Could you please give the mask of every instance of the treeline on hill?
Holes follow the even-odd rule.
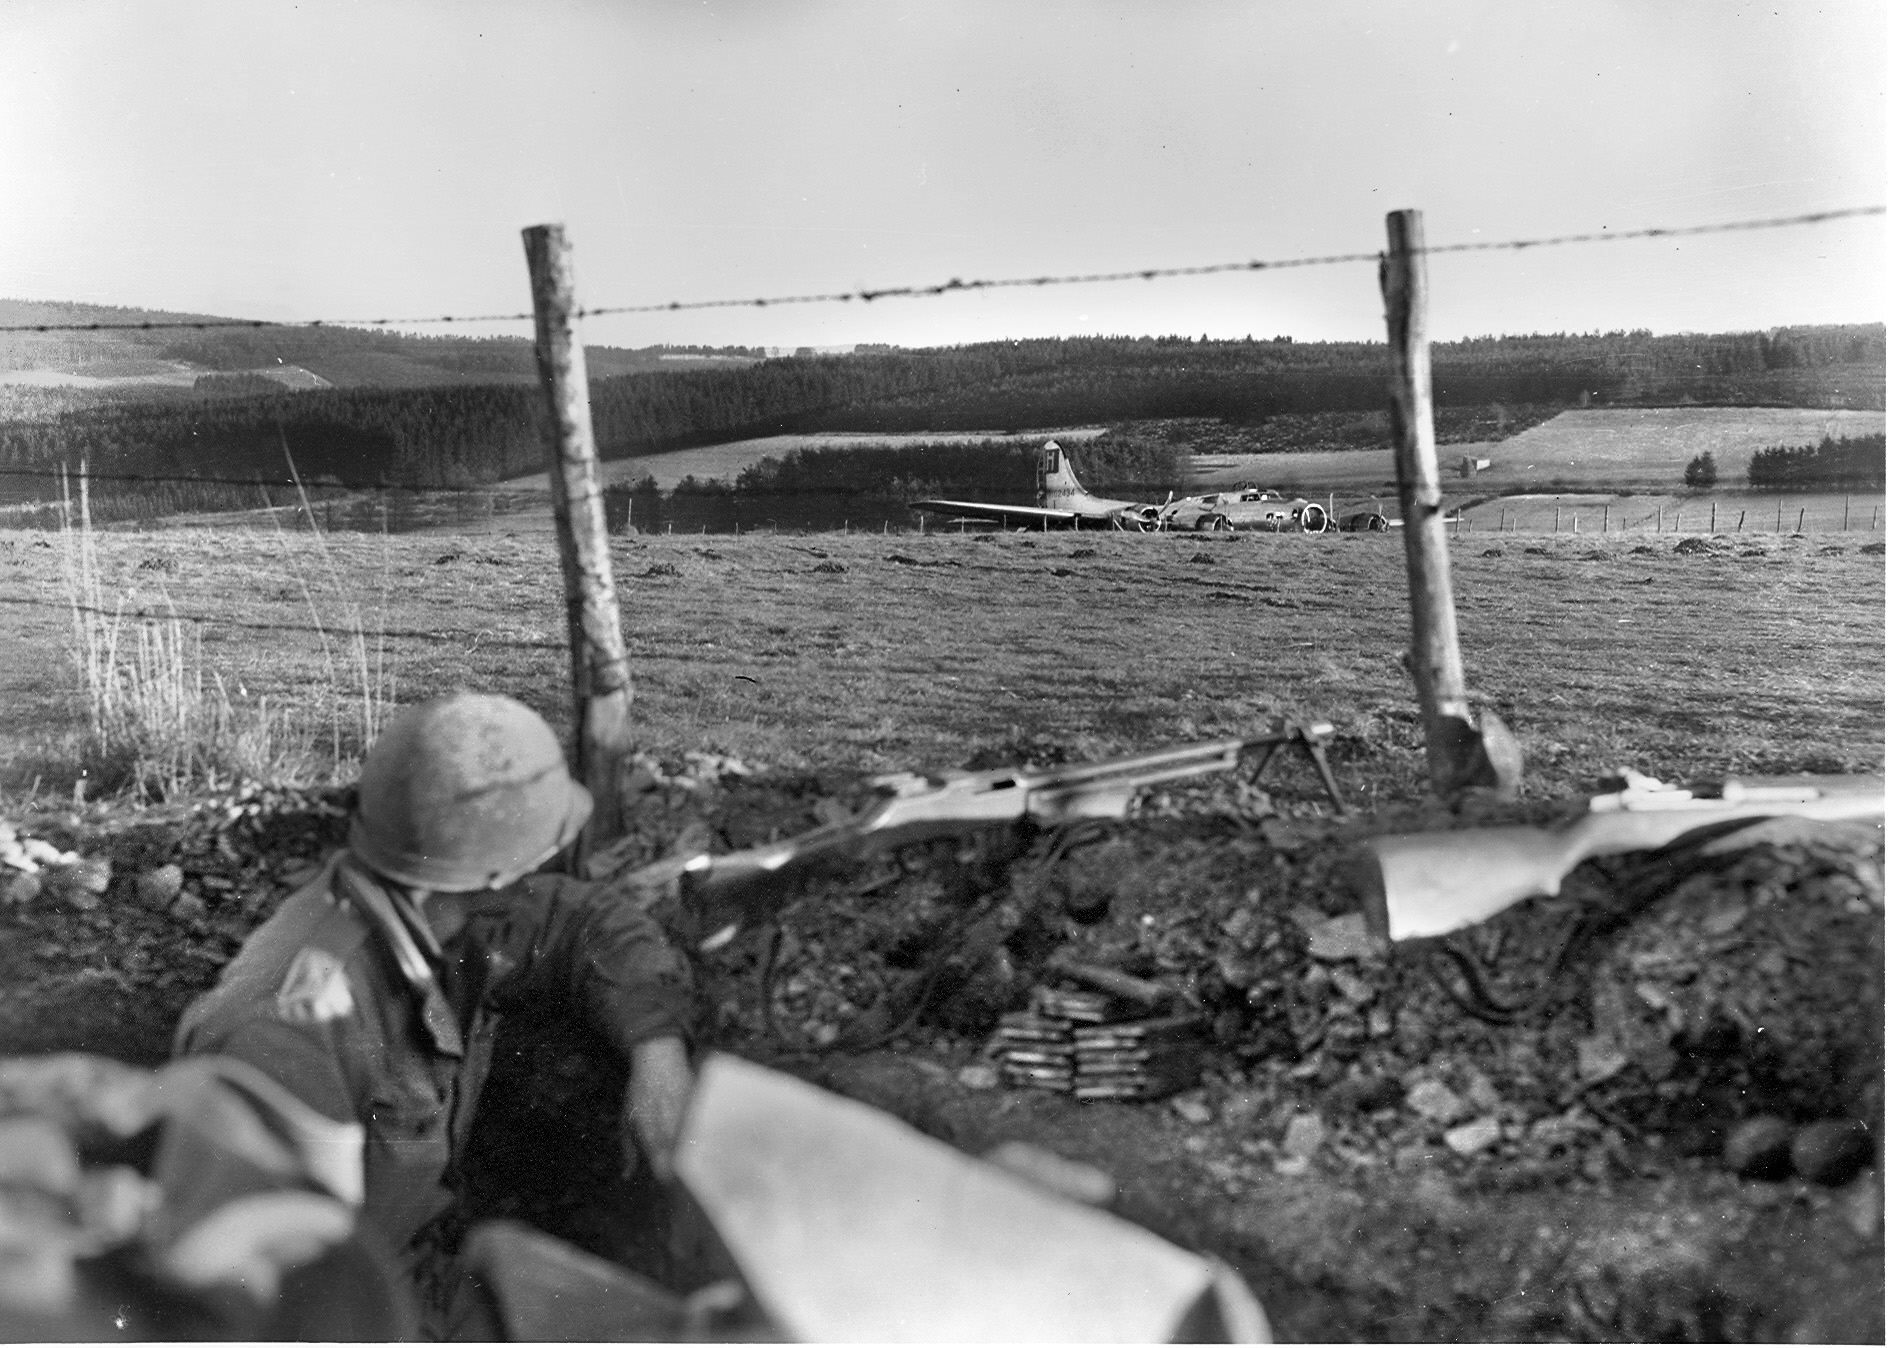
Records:
[[[987,499],[1033,501],[1038,445],[961,443],[795,449],[781,457],[761,460],[741,473],[731,489],[752,497],[883,495],[902,502],[924,497],[960,497],[976,493],[995,493]],[[1184,476],[1185,451],[1172,444],[1134,439],[1113,433],[1070,447],[1070,457],[1085,486],[1098,492],[1143,496],[1167,489]]]
[[[1283,414],[1375,417],[1385,405],[1386,350],[1382,344],[1103,337],[999,342],[933,350],[767,360],[739,367],[638,373],[592,380],[592,413],[601,454],[609,459],[768,434],[825,430],[935,431],[1010,430],[1084,422],[1203,417],[1230,426],[1260,426]],[[86,462],[99,474],[285,480],[288,453],[305,479],[354,484],[457,486],[496,482],[540,469],[546,432],[540,393],[524,383],[467,384],[409,389],[341,388],[121,403],[0,424],[0,492],[6,500],[47,496],[49,480],[4,473]],[[1499,421],[1498,409],[1687,402],[1728,402],[1879,408],[1887,353],[1881,324],[1741,334],[1657,336],[1642,332],[1483,338],[1437,345],[1433,351],[1435,397],[1443,415]],[[226,330],[170,336],[163,350],[229,366],[270,354],[315,368],[307,344],[340,341],[341,329]],[[1012,493],[1000,453],[964,491]],[[349,334],[368,343],[424,341],[395,334]],[[100,509],[110,510],[110,484],[100,481]]]
[[[947,442],[927,445],[845,446],[795,451],[751,465],[732,483],[684,479],[670,494],[659,493],[652,478],[610,491],[607,511],[613,529],[629,524],[647,533],[665,530],[724,532],[740,528],[836,529],[846,525],[867,529],[912,527],[911,501],[931,496],[1031,503],[1034,499],[1037,444]],[[1185,451],[1173,445],[1110,434],[1070,447],[1070,457],[1085,486],[1099,493],[1133,499],[1157,498],[1185,478]]]
[[[1817,445],[1797,447],[1775,446],[1755,452],[1750,462],[1747,479],[1752,488],[1787,489],[1882,489],[1888,476],[1888,436],[1878,434],[1836,439],[1827,436]]]

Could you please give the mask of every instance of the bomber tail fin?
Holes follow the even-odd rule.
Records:
[[[1065,453],[1055,441],[1049,440],[1039,452],[1037,475],[1037,506],[1043,508],[1056,508],[1071,497],[1086,497],[1088,493],[1077,477]]]

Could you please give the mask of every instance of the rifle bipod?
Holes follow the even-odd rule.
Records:
[[[1348,813],[1348,807],[1338,786],[1328,760],[1325,746],[1335,732],[1331,723],[1319,721],[1305,721],[1295,717],[1285,717],[1278,720],[1247,780],[1255,786],[1280,749],[1295,744],[1310,761],[1318,773],[1325,791],[1338,815]]]

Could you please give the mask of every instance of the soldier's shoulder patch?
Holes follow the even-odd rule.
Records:
[[[293,959],[274,1000],[277,1017],[290,1023],[310,1024],[343,1019],[353,1013],[355,1003],[342,961],[332,953],[315,947],[304,947]]]

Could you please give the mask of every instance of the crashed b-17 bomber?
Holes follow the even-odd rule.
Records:
[[[1220,532],[1243,529],[1320,534],[1331,528],[1375,533],[1391,526],[1380,510],[1362,507],[1334,520],[1328,507],[1302,497],[1287,498],[1276,492],[1247,487],[1177,498],[1158,504],[1096,497],[1083,487],[1065,451],[1052,439],[1037,454],[1035,505],[936,499],[912,501],[909,509],[924,515],[938,515],[965,523],[1028,530],[1108,528],[1138,532],[1181,531]]]

